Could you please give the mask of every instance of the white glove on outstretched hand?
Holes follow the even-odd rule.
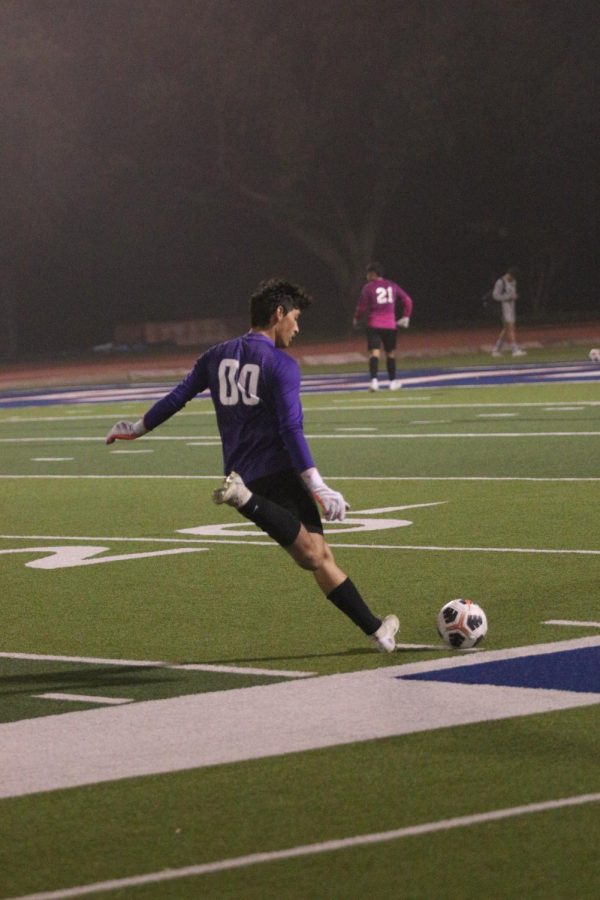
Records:
[[[330,488],[326,485],[317,469],[313,467],[301,473],[301,476],[308,489],[315,499],[323,509],[324,518],[328,521],[343,521],[349,505],[345,500],[342,494]]]
[[[408,328],[410,323],[410,318],[407,316],[405,316],[399,319],[398,319],[396,323],[398,327],[407,328]]]
[[[118,422],[111,428],[106,437],[105,444],[112,444],[116,439],[124,440],[133,440],[147,433],[147,431],[142,418],[134,423],[123,421]]]

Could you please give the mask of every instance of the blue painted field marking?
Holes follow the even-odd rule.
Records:
[[[397,676],[401,679],[487,685],[594,693],[600,693],[600,646],[592,646],[543,654],[486,662],[440,670]]]
[[[582,362],[569,363],[527,364],[496,366],[480,366],[449,368],[430,367],[410,370],[398,375],[404,389],[467,386],[549,382],[554,383],[565,382],[600,381],[600,366]],[[173,387],[177,379],[164,383],[122,384],[90,386],[85,388],[60,387],[49,390],[32,389],[3,391],[0,395],[0,408],[19,408],[35,406],[105,403],[124,401],[150,401],[159,399]],[[302,377],[302,393],[347,392],[366,391],[368,384],[368,375],[361,373],[306,375]],[[387,381],[382,379],[382,387],[387,388]],[[205,391],[202,398],[207,399],[209,395]]]

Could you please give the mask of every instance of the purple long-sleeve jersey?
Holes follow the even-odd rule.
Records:
[[[396,283],[387,279],[380,277],[367,282],[363,287],[355,311],[355,319],[360,320],[366,313],[367,319],[367,326],[371,328],[396,329],[396,320],[402,316],[410,317],[413,309],[413,302],[410,296]]]
[[[299,396],[300,384],[300,369],[295,360],[280,350],[264,335],[250,331],[244,335],[212,347],[199,358],[194,367],[175,389],[152,406],[144,416],[145,428],[152,430],[174,414],[196,395],[209,388],[215,409],[222,444],[225,473],[237,471],[246,482],[289,468],[303,472],[314,464],[303,430],[303,414]]]

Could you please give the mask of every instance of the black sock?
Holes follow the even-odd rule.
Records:
[[[395,380],[396,374],[396,363],[395,358],[391,358],[387,357],[387,369],[389,380],[391,381]]]
[[[367,635],[372,635],[381,626],[382,621],[371,612],[350,578],[346,579],[326,596],[338,609],[344,613]]]
[[[253,522],[283,547],[286,548],[292,545],[300,532],[301,523],[292,513],[275,503],[256,494],[252,494],[247,503],[237,511]]]
[[[378,372],[378,358],[371,356],[369,360],[369,370],[371,379],[377,378]]]

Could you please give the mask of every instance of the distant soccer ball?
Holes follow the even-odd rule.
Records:
[[[465,649],[476,646],[486,635],[488,628],[487,618],[483,609],[476,603],[468,599],[454,599],[443,606],[437,617],[437,630],[440,636],[449,647]]]
[[[596,362],[596,363],[600,362],[600,349],[596,348],[589,350],[589,358],[592,362]]]

